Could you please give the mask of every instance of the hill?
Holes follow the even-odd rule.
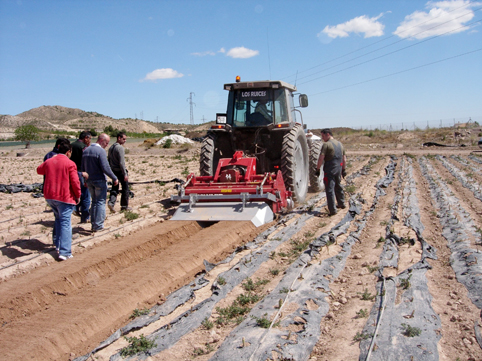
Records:
[[[98,132],[102,132],[106,126],[111,126],[116,129],[124,129],[129,132],[136,133],[152,133],[177,132],[191,139],[203,137],[214,122],[194,125],[184,124],[159,123],[129,118],[115,119],[100,113],[59,106],[41,106],[16,115],[0,115],[0,139],[13,138],[15,129],[20,126],[28,124],[33,124],[46,133],[55,131],[72,132],[77,132],[88,129],[94,129]],[[340,140],[350,149],[402,148],[420,146],[424,143],[429,142],[451,145],[464,145],[469,146],[477,145],[478,140],[482,135],[482,129],[476,122],[469,124],[458,124],[455,130],[451,127],[395,131],[376,130],[356,130],[344,127],[332,128],[335,138]],[[309,129],[316,135],[320,136],[322,129]]]
[[[155,123],[138,119],[127,118],[117,119],[95,112],[90,112],[79,109],[59,106],[41,106],[16,115],[0,115],[0,138],[8,138],[12,137],[15,129],[20,126],[28,124],[32,124],[44,131],[54,131],[77,132],[88,129],[94,129],[99,132],[108,126],[119,129],[124,129],[129,132],[142,133],[159,133],[169,129],[176,129],[188,131],[191,129],[207,129],[207,125],[192,125],[161,123]]]

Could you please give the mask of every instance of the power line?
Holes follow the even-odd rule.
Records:
[[[312,94],[309,96],[313,96],[343,89],[370,82],[378,80],[403,73],[429,66],[446,61],[456,58],[474,53],[482,50],[481,48],[475,50],[460,54],[450,57],[439,60],[414,67],[396,72],[370,79],[360,82],[336,88],[321,92]]]
[[[296,75],[303,73],[338,60],[365,49],[373,46],[377,44],[388,40],[396,36],[392,35],[388,37],[377,41],[371,44],[348,53],[315,66],[303,71],[297,72]],[[374,50],[367,53],[328,68],[303,77],[298,79],[303,79],[323,71],[328,70],[334,67],[342,65],[346,63],[357,59],[388,47],[399,43],[408,39],[409,38],[405,38]],[[482,9],[482,7],[469,12],[463,14],[455,18],[449,20],[445,22],[424,30],[413,35],[416,36],[425,32],[446,24],[459,18],[465,16],[470,13],[478,11]],[[424,24],[432,21],[442,16],[442,15],[433,18],[428,20],[424,22],[418,24],[404,31],[405,32]],[[470,2],[464,5],[447,12],[450,13],[459,9],[470,5]],[[293,77],[295,74],[289,75],[291,76],[284,77],[284,79]]]
[[[466,25],[463,25],[455,29],[450,30],[444,33],[436,35],[427,39],[418,42],[407,46],[379,56],[363,62],[354,65],[340,70],[336,72],[327,75],[331,75],[354,67],[355,66],[361,65],[395,53],[424,43],[428,41],[432,40],[458,30],[467,26],[475,24],[481,22],[482,20],[478,20],[480,21],[475,21]],[[359,56],[348,60],[330,67],[300,78],[298,79],[304,79],[312,76],[319,73],[339,66],[363,57],[396,44],[397,44],[407,39],[403,39],[393,43]],[[456,19],[456,18],[428,29],[414,35],[415,36],[427,31],[431,30],[437,27],[445,24]],[[320,77],[305,82],[300,84],[303,84],[313,80],[320,79]],[[468,14],[465,14],[458,17],[461,17]],[[475,11],[481,10],[482,8],[480,8]]]
[[[424,43],[457,30],[461,28],[467,26],[465,25],[460,27],[435,36],[419,42],[393,51],[365,61],[353,65],[322,76],[300,83],[304,84],[327,77],[331,75],[336,74],[355,67],[368,63],[393,54],[407,49]],[[473,25],[473,24],[482,22],[482,20],[479,20],[467,25]]]

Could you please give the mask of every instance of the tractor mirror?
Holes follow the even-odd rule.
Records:
[[[299,97],[299,102],[301,107],[303,107],[303,108],[308,106],[308,98],[306,94],[301,94]]]

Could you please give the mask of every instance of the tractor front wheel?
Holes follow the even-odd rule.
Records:
[[[215,139],[214,134],[208,134],[204,139],[202,145],[200,157],[200,176],[213,176],[215,170],[214,166],[215,166],[214,162],[215,152]]]

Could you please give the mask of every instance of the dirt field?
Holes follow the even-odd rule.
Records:
[[[324,193],[312,194],[305,204],[267,225],[257,228],[246,222],[221,222],[209,226],[191,222],[170,221],[169,196],[176,193],[172,179],[183,178],[190,172],[198,173],[199,143],[190,148],[159,149],[128,142],[127,166],[133,186],[132,214],[108,213],[105,232],[91,235],[90,228],[73,215],[73,260],[56,262],[50,236],[54,218],[43,198],[34,198],[31,193],[0,194],[0,360],[117,360],[134,348],[133,341],[152,342],[146,350],[126,359],[169,360],[450,360],[482,360],[481,315],[482,301],[482,157],[470,153],[478,148],[420,148],[374,147],[370,149],[348,149],[348,175],[345,186],[351,206],[328,218]],[[50,148],[35,148],[18,157],[25,150],[0,148],[0,184],[43,182],[35,170]]]

